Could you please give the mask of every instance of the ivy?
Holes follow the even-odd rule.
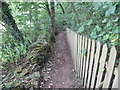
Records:
[[[101,26],[100,28],[97,24],[95,27],[96,32],[97,31],[101,31]]]
[[[80,27],[77,33],[82,33],[84,30],[84,26]]]
[[[84,3],[79,4],[81,3],[75,3],[76,7],[80,7],[79,9],[75,9],[77,10],[75,11],[79,13],[79,15],[81,22],[80,24],[77,24],[71,28],[76,29],[74,28],[78,27],[76,31],[77,31],[77,33],[81,34],[85,34],[89,37],[98,41],[101,41],[103,43],[109,43],[107,44],[111,47],[113,45],[118,45],[118,41],[119,41],[117,37],[115,37],[119,35],[118,27],[120,26],[118,24],[119,18],[118,16],[120,13],[118,10],[118,2],[113,2],[115,3],[109,2],[89,2],[91,3],[82,4]],[[89,6],[89,8],[87,7],[85,6]],[[116,36],[114,35],[115,33],[116,35]],[[72,27],[72,24],[71,25]]]
[[[107,16],[114,13],[116,9],[116,8],[115,4],[114,7],[112,4],[108,4],[110,5],[108,10],[106,11],[105,16]]]
[[[86,54],[87,50],[85,49],[83,50],[82,51],[82,55],[84,56]]]
[[[87,23],[87,25],[91,25],[93,21],[92,19],[88,21],[90,22]]]

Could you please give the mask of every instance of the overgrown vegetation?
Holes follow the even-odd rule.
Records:
[[[109,47],[114,46],[118,46],[119,48],[119,34],[120,34],[118,30],[120,22],[120,2],[76,2],[72,3],[68,2],[67,3],[63,2],[64,3],[56,2],[42,2],[44,3],[38,2],[5,2],[1,8],[2,16],[3,17],[1,21],[0,20],[2,31],[1,33],[0,31],[0,35],[2,35],[2,39],[0,49],[1,49],[0,54],[0,62],[2,65],[1,67],[0,65],[0,69],[7,68],[11,66],[11,63],[15,67],[17,66],[22,59],[26,57],[30,48],[36,47],[36,44],[42,44],[46,42],[52,41],[56,41],[55,40],[51,40],[55,38],[55,34],[64,30],[65,30],[65,27],[68,27],[74,30],[79,34],[83,34],[93,39],[96,39],[96,41],[100,41],[104,44],[105,43],[107,43]],[[12,71],[14,72],[14,76],[18,76],[17,75],[16,71]],[[46,36],[48,38],[44,40],[42,37]],[[25,75],[20,74],[23,76]],[[1,78],[3,78],[2,75]],[[8,65],[7,67],[5,66]]]
[[[120,15],[119,15],[120,13],[119,2],[103,2],[105,3],[101,2],[97,2],[89,3],[85,2],[83,3],[72,3],[72,7],[74,9],[69,9],[69,8],[71,8],[69,4],[67,3],[66,7],[64,7],[67,8],[67,9],[67,13],[68,12],[69,12],[69,15],[70,21],[66,16],[67,20],[66,20],[69,25],[72,29],[77,31],[77,33],[86,35],[91,38],[94,39],[101,41],[104,45],[105,42],[106,44],[107,42],[110,47],[116,45],[120,45],[118,44],[119,38],[119,31],[118,31],[120,19],[119,20]],[[65,14],[67,15],[68,13]],[[71,19],[70,17],[71,15]],[[70,7],[68,8],[67,7]],[[71,13],[72,12],[74,13]]]

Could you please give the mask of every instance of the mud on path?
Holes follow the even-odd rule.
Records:
[[[80,86],[78,82],[79,80],[77,79],[74,71],[72,59],[70,55],[70,51],[68,46],[67,44],[66,37],[66,33],[64,32],[62,32],[56,36],[56,42],[53,47],[54,47],[54,52],[49,59],[44,69],[43,70],[43,75],[44,81],[42,82],[41,83],[42,86],[40,87],[45,88],[73,88],[78,87]]]

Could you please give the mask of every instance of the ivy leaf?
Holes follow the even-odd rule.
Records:
[[[116,6],[110,5],[109,9],[106,11],[105,16],[107,16],[115,12],[116,8]]]
[[[101,33],[98,35],[100,37],[104,35],[105,34]]]
[[[106,23],[107,21],[106,17],[102,22],[102,23]]]
[[[105,69],[100,69],[100,72],[103,72],[104,70]]]
[[[116,17],[114,21],[113,19],[112,22],[117,22],[119,19],[119,17]]]
[[[91,25],[93,21],[92,19],[88,21],[90,22],[87,23],[87,25]]]
[[[102,5],[101,2],[93,2],[93,5],[96,10],[98,10],[98,8]]]
[[[106,26],[107,27],[111,26],[111,22],[108,22]]]
[[[97,24],[95,27],[95,28],[97,31],[101,31],[101,26],[100,28]]]
[[[113,32],[118,33],[119,33],[118,28]]]
[[[102,9],[103,7],[103,9],[107,8],[107,7],[106,3],[105,5],[103,5]]]
[[[82,26],[82,28],[81,26],[77,32],[78,33],[80,33],[84,31],[84,26]]]
[[[98,37],[97,36],[95,32],[91,32],[90,36],[94,39]]]
[[[102,37],[104,38],[102,39],[107,40],[109,38],[109,34],[108,34]]]
[[[111,40],[111,42],[115,42],[118,38],[119,40],[119,36],[117,34],[114,38],[113,36],[113,40]]]
[[[82,49],[82,55],[85,55],[87,51],[86,50],[85,48],[83,51]]]

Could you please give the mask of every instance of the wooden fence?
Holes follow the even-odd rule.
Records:
[[[67,28],[66,31],[68,44],[71,51],[71,53],[75,69],[79,77],[83,84],[83,87],[86,88],[118,88],[118,67],[115,67],[115,63],[117,52],[115,47],[113,46],[109,51],[107,44],[101,45],[102,44],[98,41],[96,44],[95,40],[90,39],[85,36],[76,34],[75,32]]]

